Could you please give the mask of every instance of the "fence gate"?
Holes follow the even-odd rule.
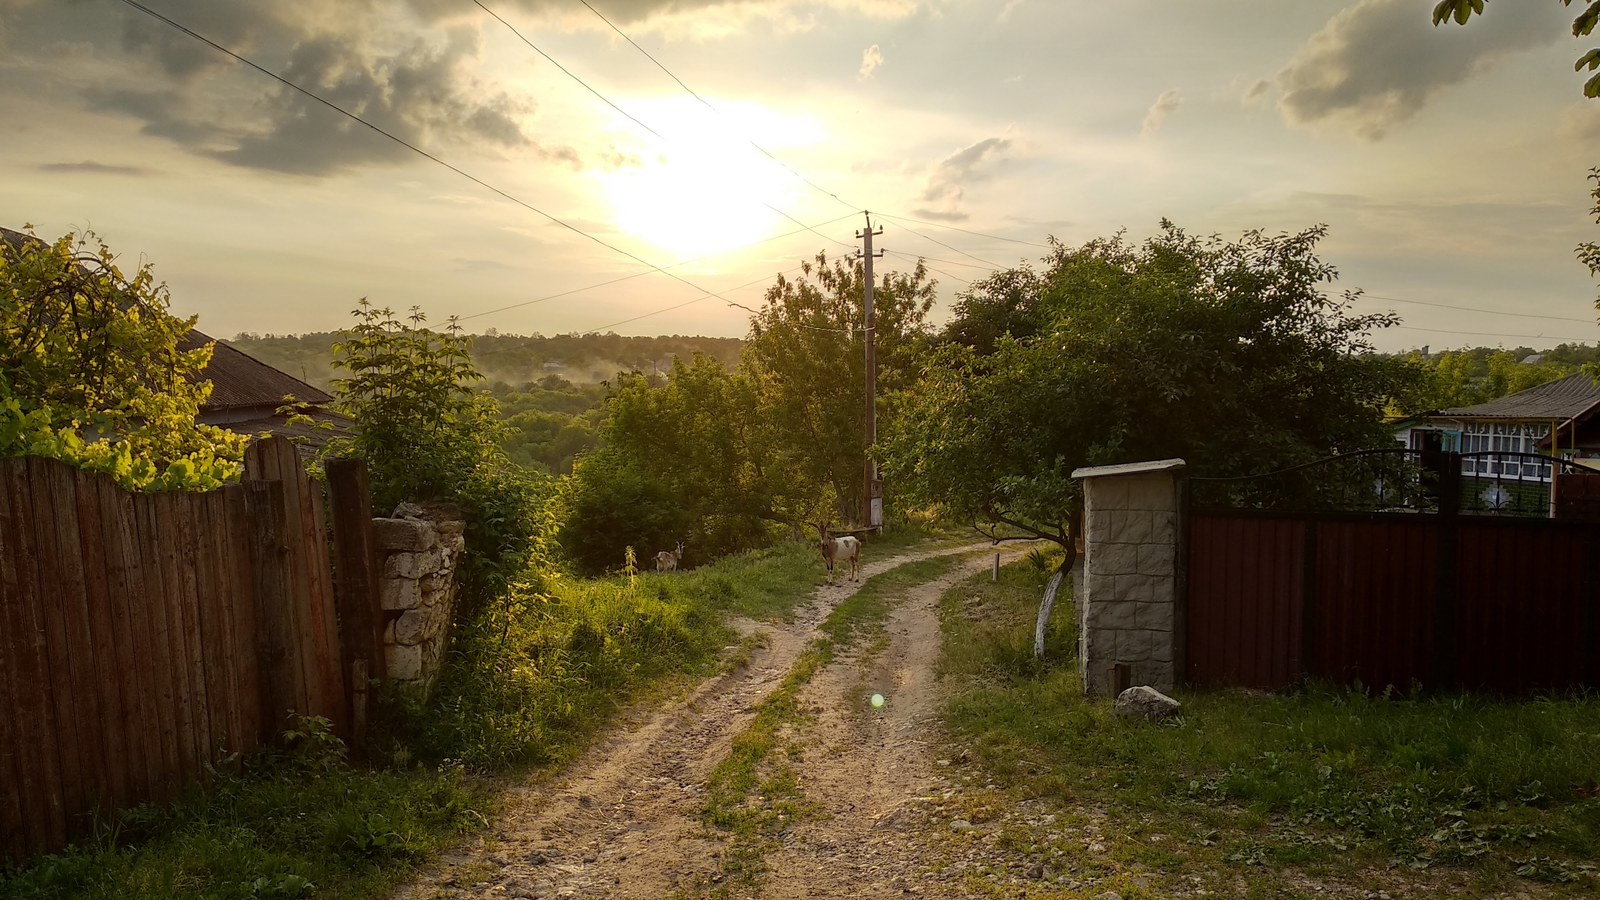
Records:
[[[1230,479],[1190,478],[1186,576],[1186,676],[1191,685],[1282,689],[1309,677],[1380,690],[1386,687],[1523,692],[1600,684],[1600,527],[1585,502],[1562,503],[1563,484],[1584,486],[1568,495],[1587,499],[1593,474],[1558,459],[1509,453],[1435,454],[1383,450],[1353,454],[1266,476]]]

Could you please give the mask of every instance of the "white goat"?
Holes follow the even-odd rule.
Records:
[[[820,550],[828,572],[827,580],[831,584],[836,563],[841,565],[848,560],[852,581],[859,581],[858,570],[860,550],[860,541],[855,537],[850,535],[834,538],[829,535],[826,526],[819,524]]]
[[[656,573],[670,572],[675,570],[684,553],[684,545],[680,540],[673,551],[660,551],[655,556]]]

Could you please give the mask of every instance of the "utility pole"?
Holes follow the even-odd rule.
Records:
[[[865,420],[864,509],[867,526],[881,530],[883,523],[883,493],[875,462],[870,456],[876,441],[876,415],[875,406],[876,384],[874,291],[873,259],[883,251],[873,252],[873,237],[882,234],[881,226],[875,230],[867,211],[865,229],[857,232],[855,236],[863,241],[864,284],[863,288],[864,310],[866,415]]]

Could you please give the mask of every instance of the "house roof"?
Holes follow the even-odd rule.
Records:
[[[296,401],[313,405],[331,404],[334,398],[320,389],[256,359],[221,341],[215,341],[212,358],[201,374],[213,384],[212,395],[202,407],[202,411],[256,407],[276,407],[282,404],[285,397],[292,395]],[[192,350],[215,340],[196,330],[191,330],[180,342],[180,350]]]
[[[1573,419],[1600,404],[1600,388],[1591,377],[1583,373],[1576,374],[1485,403],[1443,410],[1435,415],[1446,418],[1549,421]]]
[[[216,341],[212,359],[201,373],[202,377],[212,382],[213,390],[208,402],[201,407],[202,411],[228,410],[255,407],[268,407],[275,409],[282,404],[285,397],[292,395],[296,401],[317,406],[333,403],[333,398],[325,392],[299,379],[259,361],[245,353],[220,341]],[[0,239],[18,252],[30,244],[43,244],[44,240],[0,226]],[[186,351],[200,347],[215,340],[196,330],[191,330],[179,341],[179,349]]]

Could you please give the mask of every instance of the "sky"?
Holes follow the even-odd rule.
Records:
[[[433,323],[454,315],[472,332],[744,335],[749,314],[771,282],[819,253],[849,254],[870,209],[884,266],[905,269],[923,257],[939,284],[938,320],[967,284],[996,269],[1039,260],[1050,237],[1072,246],[1121,231],[1141,241],[1166,217],[1194,234],[1280,233],[1328,225],[1319,254],[1341,272],[1333,290],[1363,290],[1356,312],[1397,311],[1405,325],[1374,336],[1379,350],[1596,341],[1595,282],[1572,255],[1576,243],[1599,238],[1586,174],[1600,162],[1600,101],[1585,101],[1572,62],[1590,46],[1570,37],[1571,11],[1556,0],[1496,0],[1466,27],[1430,25],[1431,0],[1117,0],[482,0],[138,0],[147,8],[389,132],[395,142],[120,0],[0,0],[0,224],[50,237],[91,228],[129,265],[148,260],[171,291],[172,307],[215,336],[336,330],[360,298],[400,310],[420,305]]]

